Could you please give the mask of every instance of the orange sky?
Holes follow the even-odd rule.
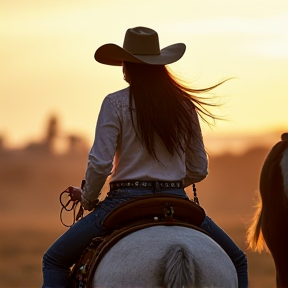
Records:
[[[235,147],[240,145],[240,139],[244,134],[252,137],[276,129],[283,131],[288,128],[288,1],[232,0],[189,0],[169,1],[155,0],[138,1],[64,0],[1,0],[0,5],[0,72],[1,76],[0,89],[0,135],[4,136],[8,147],[19,147],[32,140],[38,141],[43,135],[43,129],[50,114],[58,114],[62,131],[79,133],[92,142],[97,115],[103,98],[110,92],[126,87],[120,68],[102,65],[94,61],[93,54],[97,47],[110,42],[122,45],[124,34],[127,28],[137,26],[145,26],[155,29],[159,34],[161,48],[174,43],[183,42],[188,46],[183,58],[172,67],[179,73],[183,73],[185,79],[191,79],[196,88],[211,85],[226,77],[237,77],[215,91],[222,96],[225,103],[217,113],[227,116],[228,121],[220,122],[211,130],[203,124],[203,133],[211,150],[218,140],[229,134],[234,140]],[[228,144],[222,141],[220,145]]]

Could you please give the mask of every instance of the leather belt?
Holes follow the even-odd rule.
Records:
[[[133,180],[128,180],[126,181],[118,181],[110,182],[110,189],[111,191],[114,190],[121,188],[137,187],[146,188],[152,188],[156,189],[163,188],[172,188],[176,189],[183,188],[183,184],[182,181],[153,181]]]

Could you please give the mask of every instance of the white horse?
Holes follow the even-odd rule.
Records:
[[[94,274],[93,287],[101,288],[108,287],[126,288],[135,287],[139,288],[146,287],[152,288],[156,287],[199,288],[234,288],[238,287],[237,275],[233,263],[221,247],[208,236],[200,231],[185,227],[177,226],[163,226],[159,225],[139,230],[126,236],[119,241],[104,255],[96,269]]]

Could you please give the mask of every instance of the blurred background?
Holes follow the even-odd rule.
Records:
[[[41,286],[41,263],[42,255],[52,242],[66,229],[59,221],[59,194],[69,185],[79,186],[84,176],[89,148],[92,144],[97,117],[102,101],[107,94],[126,87],[121,68],[98,64],[93,58],[95,50],[102,44],[111,43],[122,45],[127,27],[144,26],[155,29],[159,35],[161,48],[183,41],[188,48],[182,59],[171,66],[174,72],[196,88],[208,87],[230,77],[235,77],[213,91],[215,100],[222,105],[212,112],[226,119],[211,126],[202,123],[203,136],[210,159],[210,175],[197,186],[200,203],[214,220],[223,227],[248,256],[250,288],[275,287],[275,272],[271,256],[267,253],[258,254],[247,250],[245,235],[254,214],[257,199],[259,176],[263,162],[267,154],[283,132],[288,132],[288,80],[288,1],[228,0],[185,0],[164,2],[159,0],[134,1],[66,0],[1,0],[0,5],[0,181],[1,188],[0,217],[0,286],[4,288],[34,288]]]

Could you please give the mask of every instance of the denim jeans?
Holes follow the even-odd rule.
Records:
[[[115,191],[109,192],[105,200],[98,205],[93,211],[76,223],[61,236],[56,240],[43,256],[43,284],[42,288],[65,288],[70,274],[70,267],[77,262],[85,248],[90,244],[93,238],[101,236],[105,234],[105,230],[102,223],[108,213],[113,209],[122,203],[133,198],[161,192],[156,192],[142,188],[130,188],[128,189],[120,189]],[[249,287],[244,285],[247,275],[247,263],[245,255],[228,236],[225,232],[214,223],[207,215],[202,225],[202,229],[206,230],[212,237],[226,252],[232,260],[236,268],[238,274],[239,280],[243,285],[238,287],[244,288]],[[187,198],[186,192],[182,189],[168,189],[162,189],[162,193],[175,195]]]
[[[206,215],[204,220],[202,224],[201,223],[201,228],[207,232],[215,242],[217,242],[228,255],[232,261],[236,269],[237,274],[238,278],[238,288],[248,288],[248,272],[247,259],[245,253],[240,249],[238,247],[228,235],[216,224]]]

